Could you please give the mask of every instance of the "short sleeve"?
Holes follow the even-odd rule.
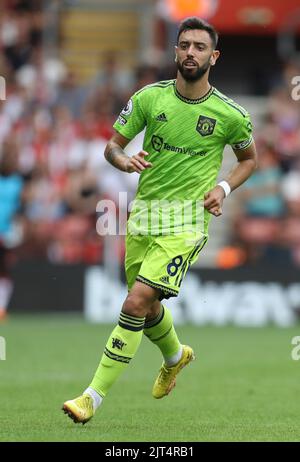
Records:
[[[252,122],[249,114],[245,112],[245,113],[240,112],[237,116],[231,119],[229,124],[227,142],[232,148],[236,150],[240,150],[245,149],[250,146],[253,140],[252,132],[253,130]]]
[[[127,138],[131,140],[139,133],[143,130],[146,124],[146,119],[143,111],[141,107],[140,97],[139,94],[134,94],[122,110],[118,118],[113,126],[120,134]]]

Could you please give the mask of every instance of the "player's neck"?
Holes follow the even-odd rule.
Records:
[[[176,82],[176,87],[179,93],[186,98],[191,99],[197,99],[201,98],[207,94],[211,87],[210,83],[209,83],[207,78],[203,78],[197,81],[193,82],[189,82],[184,79],[178,71]]]

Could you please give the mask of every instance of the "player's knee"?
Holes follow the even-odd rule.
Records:
[[[149,308],[149,304],[147,300],[143,296],[135,294],[131,294],[129,293],[123,304],[122,311],[123,312],[132,316],[139,317],[144,317],[147,315]]]

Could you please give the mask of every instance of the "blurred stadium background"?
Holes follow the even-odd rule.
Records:
[[[235,1],[125,0],[96,1],[2,0],[0,22],[0,74],[6,80],[6,99],[0,100],[0,150],[2,166],[13,163],[24,182],[21,207],[9,232],[6,223],[0,223],[1,248],[9,262],[15,283],[9,311],[84,311],[90,320],[114,321],[124,292],[122,268],[124,253],[123,238],[100,237],[96,231],[96,205],[102,198],[112,198],[118,204],[118,192],[125,191],[133,198],[138,176],[121,174],[105,162],[103,155],[104,147],[112,132],[112,124],[132,92],[151,82],[175,77],[173,50],[177,24],[183,16],[197,14],[211,21],[220,33],[221,60],[211,73],[211,81],[218,89],[234,98],[252,113],[259,154],[259,169],[248,183],[227,199],[223,219],[213,219],[209,243],[187,280],[181,298],[174,306],[176,321],[212,322],[257,325],[272,321],[285,326],[296,321],[300,307],[300,102],[292,98],[292,91],[297,91],[293,77],[300,75],[299,29],[300,11],[297,0],[274,2],[270,0]],[[8,281],[2,277],[0,291],[0,307],[8,301]],[[234,159],[229,149],[225,152],[223,172],[228,171]],[[134,153],[141,144],[141,137],[128,149]],[[4,210],[5,196],[3,192],[0,207]],[[188,298],[194,302],[189,310]],[[200,301],[195,309],[194,298]]]
[[[299,388],[299,365],[291,359],[291,339],[299,333],[300,299],[300,101],[299,0],[274,1],[270,0],[67,0],[1,0],[0,5],[0,76],[5,78],[6,88],[0,90],[0,312],[4,321],[4,308],[9,302],[9,316],[0,326],[0,339],[7,341],[7,361],[1,361],[1,419],[0,440],[104,441],[299,440],[299,400],[295,401]],[[111,327],[106,323],[115,323],[126,292],[123,270],[124,248],[123,236],[98,236],[96,204],[103,199],[114,199],[119,210],[118,193],[127,190],[129,199],[134,196],[138,175],[126,175],[114,169],[104,160],[103,151],[112,133],[112,124],[132,93],[146,84],[175,77],[173,48],[178,20],[193,14],[209,19],[220,32],[221,59],[211,73],[211,83],[248,109],[252,115],[259,154],[259,168],[249,181],[227,199],[221,219],[212,219],[209,242],[185,281],[179,298],[169,302],[182,339],[192,344],[199,358],[186,373],[189,380],[179,382],[175,393],[165,402],[152,404],[150,387],[161,357],[145,340],[134,366],[112,390],[113,406],[106,406],[88,428],[74,430],[72,422],[66,423],[58,411],[61,402],[79,393],[90,379]],[[22,189],[21,205],[11,221],[6,210],[17,208],[17,193],[12,204],[6,180],[12,176],[15,191]],[[226,149],[221,177],[234,163],[234,155]],[[130,154],[140,148],[141,135],[129,147]],[[172,426],[172,417],[181,416],[183,424]]]

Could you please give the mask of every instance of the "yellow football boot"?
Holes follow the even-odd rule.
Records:
[[[157,399],[159,399],[169,394],[176,384],[176,377],[179,372],[195,358],[194,352],[190,346],[183,345],[182,357],[178,363],[173,366],[169,367],[164,363],[161,368],[158,376],[154,384],[152,391],[152,396]]]
[[[80,423],[84,424],[92,418],[94,414],[93,404],[93,400],[91,396],[87,394],[84,394],[72,400],[69,400],[64,403],[62,409],[75,423]]]

